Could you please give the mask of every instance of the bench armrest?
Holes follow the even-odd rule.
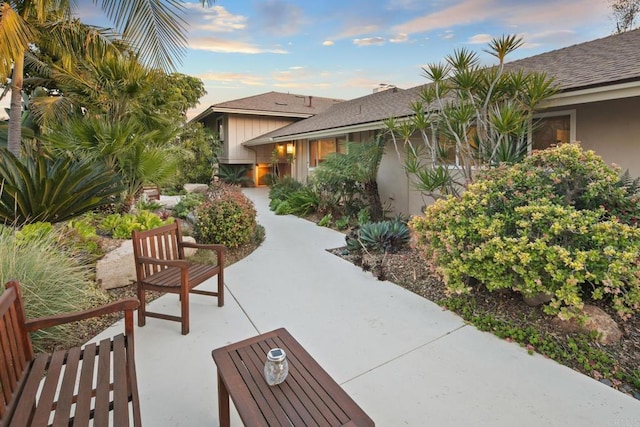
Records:
[[[175,267],[183,269],[187,268],[192,264],[188,261],[184,260],[164,260],[156,258],[146,257],[137,257],[135,261],[139,264],[153,264],[170,267]]]
[[[62,314],[26,320],[25,323],[26,329],[30,332],[63,324],[87,319],[117,312],[132,312],[139,307],[140,303],[138,299],[132,297],[120,300],[91,309],[83,311]]]

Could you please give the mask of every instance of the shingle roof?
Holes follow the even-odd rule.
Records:
[[[544,72],[554,77],[554,81],[562,91],[575,90],[585,88],[640,80],[640,29],[639,29],[571,46],[508,63],[512,67],[520,67],[530,71]]]
[[[555,83],[562,92],[597,86],[611,85],[628,81],[640,81],[640,29],[564,48],[508,63],[507,67],[524,68],[530,71],[542,71],[553,77]],[[407,90],[398,89],[379,92],[332,106],[322,113],[271,132],[253,140],[265,143],[265,139],[289,136],[368,123],[379,122],[390,117],[401,117],[411,115],[410,103],[420,99],[420,94],[425,85],[421,85]]]
[[[413,101],[419,99],[423,85],[405,90],[397,88],[383,91],[344,102],[334,105],[322,113],[301,121],[296,122],[260,137],[260,139],[270,137],[279,137],[321,130],[373,122],[378,122],[393,116],[398,117],[406,116],[412,113],[410,106]]]
[[[331,106],[342,101],[336,99],[304,95],[276,92],[274,91],[212,105],[207,111],[226,110],[244,110],[256,113],[265,112],[272,113],[276,112],[305,117],[324,111]]]

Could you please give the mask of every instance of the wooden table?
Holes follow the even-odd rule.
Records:
[[[374,422],[345,392],[290,334],[286,329],[282,328],[213,350],[212,356],[217,366],[218,376],[218,398],[220,426],[225,427],[230,426],[229,395],[232,399],[244,425],[251,426],[375,426]],[[278,346],[286,352],[290,373],[282,384],[270,387],[264,379],[263,370],[267,351]]]

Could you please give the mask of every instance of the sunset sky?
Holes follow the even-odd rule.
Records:
[[[525,45],[507,59],[512,60],[610,35],[615,27],[608,0],[460,0],[297,0],[217,0],[204,7],[199,0],[185,3],[189,45],[178,71],[202,79],[208,93],[190,117],[212,104],[272,91],[277,91],[344,99],[350,99],[366,95],[381,83],[407,88],[424,83],[421,67],[440,60],[455,49],[465,47],[481,52],[491,38],[507,34],[517,34],[523,37]],[[96,7],[91,0],[78,1],[82,21],[94,23]],[[481,58],[488,64],[493,61],[489,55],[482,53]]]

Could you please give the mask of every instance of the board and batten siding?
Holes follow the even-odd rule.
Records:
[[[292,123],[295,119],[264,116],[229,114],[225,123],[226,127],[225,140],[225,150],[224,157],[220,159],[223,163],[238,164],[256,164],[256,152],[242,146],[242,143]]]

